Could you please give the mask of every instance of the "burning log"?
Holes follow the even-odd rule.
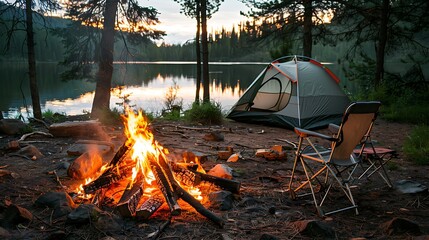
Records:
[[[181,213],[181,209],[177,202],[177,198],[176,198],[174,189],[173,188],[173,182],[168,179],[163,170],[160,166],[155,160],[151,160],[150,163],[152,170],[153,174],[154,174],[159,188],[164,196],[165,199],[170,209],[171,213],[172,216],[176,216],[180,214]]]
[[[165,201],[164,200],[161,196],[157,195],[156,195],[149,197],[136,211],[136,212],[135,216],[141,219],[147,219],[155,213],[162,205]]]
[[[109,186],[113,183],[118,181],[128,176],[129,174],[132,170],[133,166],[123,166],[125,167],[114,168],[110,168],[108,169],[104,172],[95,180],[83,186],[84,192],[87,194],[91,194],[98,190]]]
[[[175,189],[179,197],[190,205],[199,213],[208,219],[215,223],[220,227],[222,228],[225,224],[224,220],[213,213],[206,208],[197,200],[190,194],[182,188],[176,184]]]
[[[129,150],[133,147],[134,143],[133,141],[125,141],[118,150],[112,159],[109,164],[109,166],[116,166],[127,154]]]
[[[137,181],[131,180],[129,182],[118,203],[116,207],[116,209],[122,216],[126,217],[130,217],[135,215],[137,207],[141,197],[143,196],[144,188],[143,190],[144,182],[144,177],[140,174],[139,174],[136,180]]]
[[[122,161],[134,144],[134,141],[125,141],[118,150],[108,165],[109,168],[102,173],[97,179],[91,182],[83,187],[86,194],[94,193],[97,190],[101,188],[107,187],[111,184],[115,182],[120,180],[128,175],[129,171],[134,167],[132,166],[120,167],[117,171],[116,166]]]
[[[229,191],[233,193],[239,193],[241,183],[236,181],[218,177],[207,174],[192,170],[187,169],[180,166],[176,164],[177,165],[173,165],[173,170],[177,178],[187,186],[197,186],[203,182],[207,182],[212,184],[224,190]]]

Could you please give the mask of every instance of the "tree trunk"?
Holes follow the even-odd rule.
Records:
[[[303,33],[303,55],[311,58],[312,54],[312,24],[313,26],[312,19],[312,10],[313,12],[312,4],[312,0],[305,0],[303,1],[304,5],[304,12]]]
[[[91,112],[91,118],[94,119],[101,118],[105,112],[110,111],[110,100],[111,82],[113,71],[113,56],[114,44],[115,22],[117,10],[117,7],[119,0],[106,0],[105,11],[103,15],[104,17],[104,21],[102,34],[100,46],[100,50],[99,69],[98,69],[96,86],[94,99]]]
[[[382,7],[381,12],[380,10],[381,17],[378,41],[378,45],[376,51],[376,69],[375,74],[374,85],[376,88],[379,86],[383,79],[384,73],[384,66],[385,50],[388,36],[388,16],[390,9],[389,10],[390,6],[389,0],[383,0]]]
[[[207,103],[210,102],[210,82],[209,77],[208,56],[209,52],[208,54],[207,23],[207,0],[202,0],[201,3],[201,13],[202,33],[202,37],[201,35],[202,41],[202,47],[203,69],[203,103]]]
[[[36,68],[35,51],[34,47],[35,45],[34,40],[32,12],[32,0],[26,0],[26,22],[27,26],[26,30],[27,34],[27,46],[28,56],[29,74],[30,90],[32,102],[33,114],[34,118],[38,119],[42,119],[42,115],[38,88],[36,74]]]
[[[197,8],[197,13],[196,18],[197,22],[196,41],[195,39],[196,47],[196,59],[197,69],[196,84],[196,88],[195,103],[199,104],[200,98],[201,75],[201,53],[200,38],[201,18],[201,13],[200,15],[201,9],[200,4],[200,0],[196,0]]]

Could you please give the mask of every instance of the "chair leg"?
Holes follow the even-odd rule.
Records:
[[[380,175],[380,176],[385,182],[389,187],[390,188],[394,187],[393,186],[386,170],[384,166],[387,162],[388,160],[385,161],[385,160],[381,158],[378,158],[374,160],[374,165],[375,169],[369,174],[368,173],[368,178],[376,172]],[[379,165],[377,166],[375,166],[375,162],[377,162],[377,160]],[[379,171],[381,168],[382,172]]]
[[[304,161],[306,161],[302,158],[300,158],[302,166],[303,166],[304,171],[307,178],[307,183],[308,181],[309,185],[313,199],[315,206],[318,211],[319,214],[324,214],[323,213],[323,212],[319,210],[321,206],[318,203],[315,193],[314,189],[311,183],[311,179],[315,176],[311,176],[310,178],[308,170]],[[324,215],[320,215],[322,216]]]
[[[376,171],[388,186],[390,188],[394,187],[393,186],[386,170],[384,166],[390,159],[388,160],[384,160],[383,158],[377,157],[376,158],[372,160],[369,158],[366,160],[368,161],[370,165],[358,178],[359,179],[360,179],[366,175],[367,178],[371,177]],[[368,175],[367,173],[373,168],[374,168]],[[379,171],[381,168],[382,172]],[[378,165],[377,167],[377,163],[378,161]]]
[[[295,157],[293,166],[291,176],[289,183],[289,186],[288,186],[291,199],[296,199],[296,191],[298,190],[294,190],[292,187],[292,185],[294,178],[295,173],[299,159],[301,158],[300,153],[303,140],[302,136],[301,138],[300,136],[297,148],[295,153]]]

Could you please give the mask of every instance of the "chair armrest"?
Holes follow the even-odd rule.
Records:
[[[335,124],[330,123],[328,126],[329,131],[331,131],[333,133],[338,133],[339,129],[339,126]]]
[[[295,133],[301,137],[305,138],[306,137],[316,137],[331,141],[335,141],[338,140],[334,137],[326,135],[316,132],[304,129],[298,128],[295,127],[294,129]]]

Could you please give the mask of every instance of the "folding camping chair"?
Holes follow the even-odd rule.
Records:
[[[361,146],[353,151],[361,160],[361,166],[363,166],[364,171],[359,175],[358,179],[362,179],[365,175],[367,179],[373,175],[376,171],[388,186],[390,188],[394,187],[393,186],[390,179],[384,166],[389,162],[392,158],[397,157],[396,151],[391,149],[379,147],[375,147],[372,140],[370,135],[373,125],[374,121],[370,127],[367,133],[362,140]],[[365,169],[365,163],[367,166]]]
[[[357,205],[355,202],[350,188],[349,183],[353,178],[353,173],[359,163],[359,157],[352,152],[368,132],[375,118],[381,103],[377,101],[369,102],[355,102],[349,105],[345,111],[340,126],[331,125],[330,129],[337,129],[336,135],[330,136],[316,132],[299,128],[295,128],[295,132],[299,136],[299,140],[289,185],[289,189],[292,199],[301,196],[296,193],[308,185],[310,189],[313,200],[319,215],[323,216],[351,209],[355,209],[357,215],[358,213]],[[338,185],[348,200],[347,206],[331,210],[325,212],[322,207],[329,194],[331,189],[334,185]],[[292,186],[295,179],[294,175],[297,169],[298,162],[300,162],[305,174],[306,179],[298,187],[294,188]],[[329,141],[330,147],[328,148],[314,144],[310,139],[317,138]],[[321,187],[323,193],[319,201],[314,185],[315,180]],[[309,144],[303,148],[304,139]],[[319,178],[323,177],[323,181]]]

